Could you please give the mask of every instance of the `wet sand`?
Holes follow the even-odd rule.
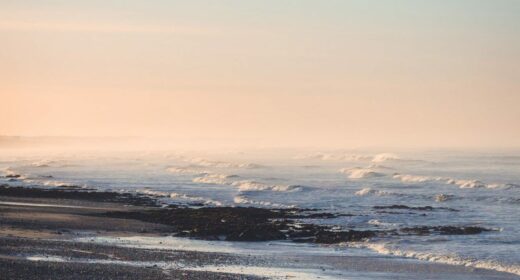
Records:
[[[355,279],[432,279],[518,279],[515,275],[488,270],[384,257],[368,258],[326,255],[313,257],[294,254],[275,254],[271,255],[239,254],[224,252],[203,252],[186,248],[182,250],[168,248],[158,249],[116,246],[117,244],[79,241],[98,236],[127,237],[140,236],[161,238],[183,231],[187,234],[176,235],[207,239],[217,239],[221,236],[210,231],[191,230],[192,234],[179,224],[163,222],[163,215],[193,215],[186,224],[198,229],[205,221],[209,224],[222,221],[206,210],[191,211],[187,214],[185,208],[164,209],[157,206],[153,199],[109,192],[88,193],[66,190],[41,191],[36,189],[12,188],[0,186],[0,279],[257,279],[275,277],[298,279],[300,274],[269,273],[269,267],[285,268],[296,271],[306,268],[312,270],[309,278],[335,275],[330,271],[342,271],[336,278],[341,279],[350,276]],[[256,223],[262,223],[264,215],[281,215],[274,218],[300,218],[304,215],[316,215],[313,211],[291,212],[281,214],[252,210],[219,209],[231,218],[240,219],[232,215],[241,215],[246,211],[252,211],[249,215],[256,215]],[[249,235],[255,242],[256,235]],[[197,222],[195,216],[203,219]],[[144,216],[136,213],[149,213]]]

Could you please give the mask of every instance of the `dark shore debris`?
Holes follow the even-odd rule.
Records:
[[[181,205],[171,205],[162,209],[156,199],[143,195],[127,193],[58,189],[44,189],[17,187],[5,185],[0,185],[0,196],[43,198],[55,198],[85,200],[101,202],[110,202],[149,207],[145,209],[83,214],[89,216],[125,219],[129,219],[170,226],[168,233],[177,236],[208,240],[245,241],[261,241],[284,240],[299,242],[323,244],[333,244],[347,242],[364,241],[371,238],[380,238],[398,235],[457,235],[478,234],[489,231],[490,229],[474,226],[425,226],[407,227],[393,230],[351,229],[330,225],[313,223],[313,219],[328,219],[353,215],[332,213],[317,209],[296,208],[282,209],[273,209],[249,207],[188,207]],[[430,206],[416,207],[401,205],[391,205],[389,206],[374,206],[375,209],[385,209],[413,211],[434,211],[438,209],[447,210],[451,208],[435,208]],[[144,228],[142,232],[150,232]]]
[[[308,209],[270,209],[247,207],[205,207],[201,208],[185,208],[157,209],[144,211],[122,212],[107,212],[100,215],[113,218],[134,219],[142,221],[170,225],[174,230],[175,236],[209,240],[244,241],[258,241],[287,240],[295,242],[326,244],[333,244],[345,242],[364,241],[371,238],[401,235],[432,235],[436,234],[447,235],[461,235],[482,233],[491,230],[485,228],[473,226],[461,226],[409,227],[397,230],[355,230],[310,223],[307,219],[315,215]]]
[[[69,188],[51,189],[32,188],[11,186],[7,185],[0,185],[0,196],[20,197],[27,198],[42,198],[65,199],[83,200],[99,202],[108,202],[121,203],[138,206],[156,206],[158,205],[156,200],[147,196],[128,193],[124,193],[103,191],[93,191],[89,189],[83,189],[77,185]]]
[[[308,213],[309,209],[270,209],[247,207],[207,207],[203,208],[179,208],[128,212],[109,212],[102,214],[112,218],[119,218],[132,219],[169,225],[175,229],[174,236],[211,240],[242,241],[255,241],[288,240],[299,242],[307,242],[329,244],[342,242],[361,241],[376,236],[378,231],[359,231],[355,230],[341,231],[335,231],[329,226],[301,223],[301,219],[320,217],[335,217],[334,214],[321,215],[320,213]]]

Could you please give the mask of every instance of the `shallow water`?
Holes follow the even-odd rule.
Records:
[[[360,152],[339,152],[255,151],[251,152],[190,153],[165,152],[105,153],[37,153],[20,155],[12,152],[3,154],[0,159],[0,167],[5,177],[0,179],[2,183],[35,187],[60,187],[74,185],[90,188],[139,192],[158,197],[165,203],[201,203],[210,206],[233,205],[264,207],[291,207],[318,208],[332,212],[355,214],[352,216],[314,221],[318,223],[336,224],[346,228],[365,229],[392,229],[412,226],[435,225],[480,226],[497,230],[476,235],[440,235],[388,237],[364,243],[344,244],[324,249],[333,251],[354,248],[370,253],[491,269],[520,274],[520,220],[519,216],[520,198],[520,152],[406,152],[396,153]],[[440,209],[432,211],[416,211],[405,209],[377,210],[373,206],[387,206],[392,204],[451,208],[459,211]]]

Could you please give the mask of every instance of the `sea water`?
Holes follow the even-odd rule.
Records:
[[[252,151],[188,152],[167,151],[139,152],[67,152],[3,153],[0,159],[1,183],[17,186],[44,188],[68,188],[75,186],[87,189],[133,192],[155,197],[165,204],[182,204],[213,207],[222,206],[246,206],[276,208],[316,208],[328,212],[351,215],[330,219],[314,219],[314,223],[336,225],[346,229],[388,230],[418,226],[479,226],[495,230],[474,235],[435,235],[415,236],[401,235],[374,239],[368,242],[356,242],[324,248],[335,252],[355,248],[369,253],[496,270],[520,275],[520,151],[416,151],[412,152],[364,151],[307,151],[285,150],[256,150]],[[407,209],[378,209],[374,206],[405,205],[411,207],[431,206],[437,208],[432,211],[419,211]]]

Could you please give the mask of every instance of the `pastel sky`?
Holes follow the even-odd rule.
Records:
[[[229,143],[263,146],[290,146],[349,147],[371,146],[434,147],[520,147],[520,1],[512,0],[350,1],[346,0],[172,1],[95,1],[0,1],[0,135],[49,136],[144,136],[180,141],[204,140],[208,143]]]

